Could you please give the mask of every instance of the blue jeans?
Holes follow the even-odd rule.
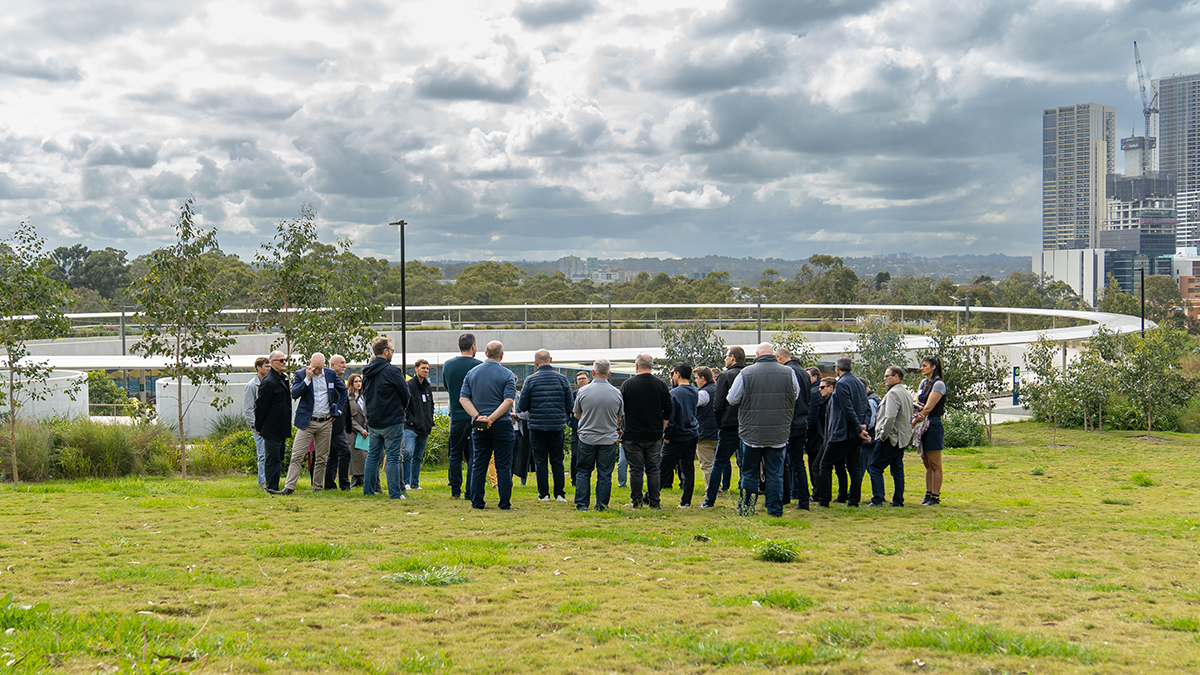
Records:
[[[719,429],[717,449],[712,471],[706,490],[706,495],[703,503],[710,506],[714,504],[721,485],[723,473],[731,471],[730,459],[736,454],[740,456],[740,441],[736,428]]]
[[[602,445],[590,445],[580,440],[578,444],[575,503],[577,509],[585,511],[589,508],[591,475],[593,468],[597,470],[595,510],[600,511],[607,510],[611,494],[613,468],[616,460],[618,444]]]
[[[885,497],[883,470],[889,468],[894,482],[893,505],[902,506],[904,502],[903,498],[905,481],[903,462],[904,449],[891,444],[884,440],[878,440],[874,456],[874,460],[870,466],[869,471],[872,490],[872,503],[883,504]]]
[[[404,428],[404,439],[403,452],[404,474],[407,485],[414,489],[419,487],[419,474],[424,457],[429,434],[418,434],[415,430]]]
[[[766,509],[770,516],[782,517],[783,471],[785,447],[778,448],[743,445],[743,465],[749,469],[742,473],[741,484],[746,496],[759,494],[759,464],[762,463],[766,481],[764,488]]]
[[[472,430],[473,456],[471,471],[471,491],[472,506],[477,509],[485,508],[484,493],[489,464],[494,455],[497,475],[498,507],[503,510],[510,510],[513,476],[512,465],[515,436],[512,426],[507,417],[503,417],[485,431]]]
[[[626,487],[627,480],[628,463],[623,446],[619,450],[619,458],[617,468],[618,486],[622,488]]]
[[[553,497],[565,496],[563,459],[564,455],[563,430],[554,431],[529,429],[529,439],[535,466],[535,471],[539,497],[550,496],[550,480],[549,471],[553,471]]]
[[[363,490],[366,497],[383,492],[378,479],[380,459],[385,451],[387,460],[385,469],[389,498],[397,498],[404,495],[402,458],[403,438],[403,423],[381,428],[369,427],[369,446],[364,469]]]
[[[860,470],[865,476],[873,462],[876,450],[876,440],[863,443],[860,450]],[[860,475],[860,481],[864,478]]]
[[[266,457],[266,448],[264,438],[257,432],[252,432],[256,450],[257,474],[258,485],[261,486],[265,485],[266,481],[265,463]]]

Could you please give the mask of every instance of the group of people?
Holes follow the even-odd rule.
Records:
[[[391,362],[393,348],[391,339],[377,336],[371,344],[373,357],[360,373],[345,378],[346,360],[342,355],[331,355],[327,368],[324,354],[314,352],[307,365],[288,377],[286,355],[278,350],[255,360],[256,375],[247,383],[243,398],[243,416],[254,431],[259,486],[272,494],[293,495],[307,459],[311,456],[311,486],[316,493],[324,489],[348,490],[361,486],[366,496],[381,493],[379,477],[381,464],[387,477],[389,498],[405,499],[407,489],[419,489],[420,466],[434,421],[434,404],[427,360],[416,361],[412,379]],[[283,488],[278,487],[285,441],[292,439],[290,460]],[[297,400],[293,416],[292,401]]]
[[[534,353],[535,371],[526,378],[518,394],[516,375],[502,364],[505,349],[499,341],[488,342],[480,361],[474,335],[465,332],[458,338],[459,355],[444,362],[441,375],[449,397],[448,481],[452,497],[469,499],[473,508],[484,509],[489,476],[499,510],[511,509],[516,418],[532,453],[539,501],[567,501],[563,446],[569,432],[571,445],[570,476],[577,510],[609,509],[614,469],[627,476],[632,507],[661,508],[662,489],[680,478],[680,509],[692,506],[697,458],[705,479],[701,509],[715,506],[719,495],[729,489],[734,458],[740,472],[739,512],[753,514],[761,494],[768,515],[782,516],[784,505],[795,502],[799,510],[839,502],[859,506],[864,474],[870,475],[870,507],[885,506],[884,471],[889,470],[895,484],[890,506],[904,506],[904,451],[914,441],[926,470],[925,506],[941,503],[943,418],[947,391],[937,357],[922,359],[923,381],[915,394],[904,385],[905,370],[897,365],[887,367],[882,398],[853,373],[849,357],[836,359],[834,378],[802,365],[784,348],[760,343],[750,364],[741,346],[727,349],[724,372],[679,362],[670,370],[671,387],[653,373],[654,359],[646,353],[635,357],[635,374],[618,388],[611,383],[611,363],[601,358],[576,375],[576,387],[553,366],[549,351]],[[285,355],[278,351],[256,362],[257,375],[247,386],[243,408],[258,446],[259,484],[272,494],[293,494],[306,456],[312,452],[313,490],[361,487],[366,495],[380,494],[379,467],[384,462],[389,497],[404,499],[407,489],[419,489],[420,466],[433,421],[434,406],[427,361],[417,360],[411,380],[392,362],[392,340],[380,336],[372,342],[373,360],[343,383],[345,358],[316,354],[287,380]],[[293,422],[296,429],[286,483],[279,489],[280,459]],[[838,477],[838,495],[833,494],[833,475]],[[292,399],[299,399],[291,422]]]

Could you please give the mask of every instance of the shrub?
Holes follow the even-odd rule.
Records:
[[[88,371],[88,401],[90,406],[96,406],[90,413],[100,416],[129,416],[132,403],[136,406],[137,400],[128,396],[124,388],[119,386],[102,370]]]
[[[449,432],[450,423],[449,416],[444,414],[434,414],[434,425],[427,441],[425,455],[421,465],[436,465],[444,461],[448,456]]]
[[[1180,432],[1189,433],[1200,433],[1200,399],[1193,399],[1189,406],[1180,413],[1178,420],[1178,428]]]
[[[204,439],[193,444],[189,452],[189,460],[193,471],[199,474],[215,475],[232,472],[253,473],[257,471],[257,455],[252,433],[248,428],[242,428],[216,440]]]
[[[20,478],[27,481],[37,481],[49,479],[54,475],[54,454],[53,450],[54,438],[53,431],[46,425],[18,418],[16,426],[17,464]]]
[[[978,415],[961,411],[949,410],[943,419],[944,427],[944,444],[946,448],[961,448],[978,446],[983,444],[986,438],[986,428]]]
[[[161,475],[169,473],[168,454],[170,438],[167,432],[153,423],[115,424],[97,423],[86,417],[71,419],[57,419],[44,422],[18,421],[17,428],[18,466],[22,476],[34,480],[62,478],[116,477],[134,474],[150,474]]]
[[[232,433],[244,430],[248,431],[252,431],[239,410],[237,413],[225,412],[218,415],[210,425],[210,439],[217,440],[226,437]]]

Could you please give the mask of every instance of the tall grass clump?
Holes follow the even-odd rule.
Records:
[[[168,453],[169,436],[165,430],[152,422],[143,421],[132,424],[99,424],[85,417],[70,419],[60,419],[30,426],[42,427],[42,432],[30,431],[31,437],[44,444],[46,430],[50,435],[51,472],[45,478],[63,478],[116,477],[145,474],[164,475],[170,472]],[[26,458],[42,462],[47,447],[31,445]]]
[[[241,414],[240,411],[235,413],[229,412],[222,412],[209,424],[209,438],[213,440],[218,440],[242,430],[252,431],[249,425]]]
[[[755,546],[754,551],[754,557],[760,561],[787,563],[798,561],[801,555],[794,542],[783,540],[767,540]]]
[[[189,471],[198,474],[215,475],[233,472],[250,473],[255,472],[257,458],[252,432],[243,422],[243,427],[218,438],[201,439],[193,443],[189,451]]]
[[[18,419],[15,426],[16,438],[17,461],[19,476],[25,481],[42,481],[53,477],[55,471],[54,460],[54,433],[47,425]]]

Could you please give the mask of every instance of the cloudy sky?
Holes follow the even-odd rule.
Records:
[[[360,254],[396,257],[396,231],[385,223],[406,218],[410,259],[553,259],[562,255],[771,256],[798,259],[817,253],[1030,253],[1040,242],[1040,115],[1043,107],[1094,101],[1117,106],[1120,136],[1142,124],[1131,49],[1136,39],[1151,76],[1200,71],[1197,3],[1068,0],[987,2],[836,0],[291,1],[6,0],[0,19],[0,232],[30,217],[49,244],[122,247],[135,257],[165,243],[181,201],[193,195],[205,222],[218,228],[222,247],[245,258],[305,201],[317,207],[323,239],[350,236]]]

